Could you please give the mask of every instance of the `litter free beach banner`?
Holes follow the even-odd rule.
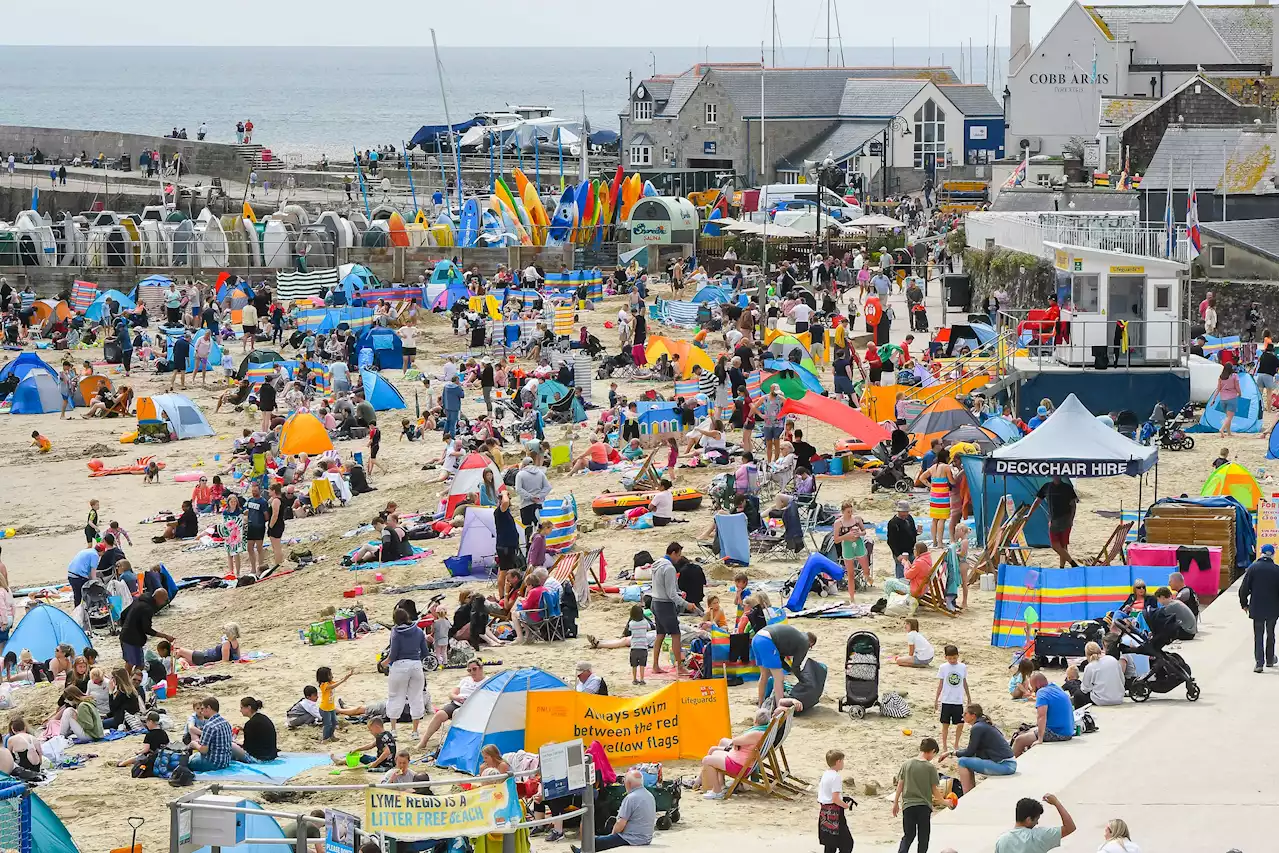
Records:
[[[587,743],[599,739],[612,763],[700,758],[722,738],[731,736],[726,682],[722,679],[677,682],[639,698],[624,698],[564,691],[529,691],[527,699],[525,749],[535,753],[543,744],[578,739]]]
[[[481,785],[469,791],[443,796],[423,796],[404,790],[372,788],[367,791],[365,832],[380,833],[400,839],[435,839],[462,836],[472,837],[503,830],[508,825],[521,820],[521,809],[514,782],[508,778],[505,783]]]

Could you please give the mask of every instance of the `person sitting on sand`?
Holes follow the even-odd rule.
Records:
[[[33,430],[31,435],[32,439],[31,446],[38,448],[38,452],[42,454],[50,453],[52,446],[51,441],[37,430]]]
[[[925,637],[920,633],[918,620],[914,618],[908,618],[903,621],[906,629],[907,654],[903,655],[890,655],[889,662],[899,666],[910,667],[926,667],[930,665],[933,659],[935,652],[933,647]]]
[[[228,623],[222,626],[223,635],[219,644],[206,650],[189,650],[174,646],[172,650],[174,657],[183,659],[189,666],[201,666],[212,663],[223,662],[233,662],[241,659],[240,628],[237,623]]]
[[[4,746],[17,766],[32,772],[39,772],[43,758],[40,739],[27,732],[25,721],[21,716],[13,715],[10,720],[8,734],[4,740]],[[0,767],[0,771],[12,775],[11,770]]]
[[[232,750],[235,760],[244,762],[261,761],[272,761],[278,757],[277,737],[274,723],[268,716],[262,713],[263,703],[250,695],[240,699],[240,713],[247,719],[242,727],[243,745],[233,744]]]
[[[1011,698],[1018,700],[1031,698],[1034,694],[1029,684],[1029,680],[1035,669],[1035,662],[1029,655],[1019,661],[1016,672],[1010,679],[1008,688]]]
[[[752,726],[735,738],[723,738],[702,758],[701,781],[704,800],[724,799],[726,775],[737,777],[747,770],[756,757],[756,751],[769,727],[771,716],[770,710],[759,708],[754,714]]]
[[[102,719],[93,700],[87,696],[76,686],[66,687],[62,694],[63,706],[59,718],[59,729],[61,735],[85,741],[100,741],[105,733]]]
[[[156,757],[161,749],[169,745],[170,739],[167,733],[160,725],[161,715],[156,711],[149,711],[144,719],[145,732],[141,750],[132,757],[119,761],[116,766],[121,767],[139,765],[143,770],[135,771],[134,776],[150,776]]]
[[[191,501],[187,500],[182,502],[182,511],[177,519],[167,523],[163,536],[153,537],[153,542],[159,543],[168,540],[178,540],[194,538],[198,533],[199,528],[198,519]]]

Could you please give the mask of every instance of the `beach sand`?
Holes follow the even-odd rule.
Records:
[[[350,507],[290,522],[286,534],[323,559],[302,571],[247,588],[183,592],[157,620],[159,630],[176,635],[182,647],[204,648],[216,644],[227,621],[240,624],[243,649],[270,652],[272,657],[250,664],[220,664],[200,671],[231,675],[206,691],[220,699],[224,716],[238,724],[238,698],[256,696],[276,723],[282,751],[344,751],[370,740],[364,726],[343,725],[332,747],[321,747],[318,728],[288,731],[284,716],[320,665],[357,672],[339,692],[349,704],[385,698],[386,680],[373,670],[386,634],[320,647],[300,644],[297,634],[327,606],[342,606],[342,591],[363,584],[361,602],[373,620],[389,621],[397,595],[380,594],[371,571],[348,571],[339,560],[358,541],[341,537],[394,499],[403,511],[433,510],[441,487],[421,465],[440,456],[439,441],[397,442],[399,412],[379,413],[385,436],[371,494],[356,498]],[[217,437],[142,447],[119,444],[119,434],[134,429],[133,419],[59,421],[56,416],[3,416],[0,447],[7,488],[0,492],[0,529],[15,527],[19,535],[1,543],[12,587],[64,582],[66,562],[83,546],[82,530],[90,498],[101,500],[101,521],[118,520],[134,539],[124,550],[136,568],[162,561],[175,576],[223,573],[227,563],[221,549],[185,552],[180,545],[149,542],[163,528],[138,522],[161,509],[177,510],[192,486],[172,482],[173,474],[193,470],[214,474],[227,462],[233,437],[257,421],[250,413],[212,413],[222,385],[211,378],[209,386],[187,388],[216,429]],[[914,711],[909,720],[884,719],[874,712],[858,722],[834,708],[843,691],[844,640],[852,630],[875,630],[886,655],[905,650],[902,620],[875,616],[857,620],[800,619],[796,624],[820,637],[812,654],[831,668],[823,704],[799,719],[786,747],[793,772],[816,783],[828,748],[846,752],[846,792],[860,800],[849,819],[857,842],[888,842],[898,835],[898,821],[890,816],[893,775],[901,762],[915,754],[921,737],[940,733],[932,702],[938,670],[883,667],[880,689],[903,692]],[[136,739],[71,748],[96,757],[38,789],[85,851],[128,845],[127,814],[147,818],[138,838],[147,850],[165,849],[168,833],[167,801],[181,793],[159,780],[135,780],[113,763],[132,754]],[[680,825],[657,838],[670,845],[740,839],[744,850],[775,837],[811,839],[817,810],[812,793],[785,801],[748,793],[729,802],[708,802],[686,791]],[[953,618],[921,611],[921,630],[937,649],[954,642],[968,665],[971,695],[1006,733],[1034,719],[1034,708],[1007,698],[1009,652],[989,646],[994,595],[973,589],[967,612]],[[689,545],[712,517],[709,505],[686,515],[690,522],[659,531],[622,531],[608,527],[587,508],[596,494],[621,488],[614,473],[552,474],[556,497],[573,493],[581,509],[579,547],[604,547],[611,577],[643,549],[657,556],[672,539]],[[581,639],[486,651],[506,667],[539,666],[569,682],[577,660],[591,660],[615,695],[635,695],[624,650],[591,650]],[[1250,471],[1266,466],[1261,438],[1201,436],[1194,451],[1161,453],[1160,494],[1197,494],[1217,450],[1224,443]],[[1079,558],[1096,553],[1116,524],[1094,510],[1134,509],[1139,496],[1136,479],[1077,481],[1081,501],[1071,549]],[[868,474],[824,480],[821,499],[834,504],[849,496],[868,522],[888,519],[895,495],[871,494]],[[580,636],[618,637],[626,621],[627,604],[598,594],[581,613]],[[456,540],[422,542],[435,553],[414,565],[386,570],[384,588],[446,577],[442,559],[456,553]],[[421,322],[418,364],[438,375],[441,354],[466,349],[439,315]],[[111,465],[126,464],[143,454],[155,454],[168,465],[158,486],[144,486],[140,475],[89,479],[85,462],[98,456]],[[43,721],[55,704],[51,685],[20,691],[16,708],[32,722]],[[360,798],[349,792],[293,796],[286,809],[343,806],[361,814]],[[750,684],[729,689],[734,733],[749,725],[756,689]],[[622,302],[612,298],[581,318],[613,351],[617,334],[602,327]],[[784,580],[798,569],[804,554],[792,560],[753,561],[750,577]],[[374,778],[360,770],[331,773],[323,767],[298,777],[297,782],[362,784]],[[840,434],[828,426],[803,418],[805,437],[821,451],[830,451]],[[465,673],[446,669],[427,678],[437,706]],[[384,371],[410,403],[428,398],[420,384],[405,382],[397,370]],[[191,690],[164,704],[180,720],[205,690]],[[676,484],[704,487],[715,471],[681,469]],[[131,380],[141,394],[160,391],[167,381],[141,372]],[[54,451],[41,457],[28,447],[32,428],[52,438]],[[95,641],[109,667],[119,661],[118,641],[106,635]],[[667,778],[697,773],[695,761],[666,763]],[[729,580],[712,578],[708,589],[732,607]],[[1033,551],[1032,564],[1057,565],[1052,551]],[[890,570],[883,546],[873,568],[878,579]],[[338,444],[344,455],[367,449],[364,441]],[[927,513],[927,494],[913,495],[918,517]],[[604,399],[609,382],[595,381],[595,398]],[[478,393],[471,392],[465,409],[479,410]],[[469,588],[491,593],[495,585],[476,581]],[[643,383],[619,383],[624,393],[639,391]],[[566,430],[555,425],[547,437],[556,443]],[[457,591],[448,589],[445,602],[452,614]],[[432,593],[412,593],[421,606]],[[869,604],[878,596],[868,591],[859,598]],[[537,841],[539,849],[568,847]],[[54,365],[61,354],[42,354]]]

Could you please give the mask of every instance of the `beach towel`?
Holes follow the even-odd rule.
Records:
[[[414,546],[414,555],[391,561],[356,563],[351,564],[348,568],[352,570],[377,570],[411,565],[427,557],[432,556],[433,551],[429,549],[420,549]],[[353,558],[358,548],[352,550],[347,556]]]
[[[286,782],[293,777],[310,769],[331,764],[332,760],[328,754],[296,753],[281,753],[272,761],[247,763],[233,762],[227,768],[211,771],[202,771],[196,774],[199,778],[208,779],[263,781],[279,784]]]

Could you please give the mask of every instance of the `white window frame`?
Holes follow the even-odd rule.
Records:
[[[1155,289],[1154,310],[1159,311],[1168,311],[1172,310],[1172,287],[1169,285],[1157,285]]]
[[[777,182],[781,184],[798,184],[800,173],[798,170],[779,170],[777,173]]]
[[[640,122],[647,122],[653,120],[654,101],[646,99],[644,100],[637,100],[633,102],[633,121]]]
[[[662,159],[663,165],[670,165],[673,158],[673,149],[669,146],[664,146],[662,150]]]
[[[946,112],[933,99],[929,99],[913,114],[913,169],[924,170],[928,164],[933,163],[936,156],[947,154],[946,125]]]
[[[1213,268],[1224,268],[1226,265],[1226,249],[1225,245],[1219,244],[1209,246],[1209,266]]]
[[[648,166],[652,165],[652,146],[646,145],[631,145],[629,152],[629,161],[632,166]]]
[[[709,102],[704,105],[704,120],[707,125],[716,125],[718,122],[718,104]]]

